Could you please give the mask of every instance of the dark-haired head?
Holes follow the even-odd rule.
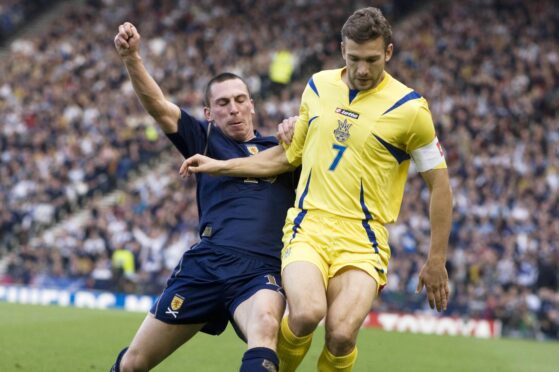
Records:
[[[392,35],[391,26],[380,10],[380,9],[372,7],[367,7],[355,11],[347,20],[341,30],[342,41],[349,39],[357,43],[361,43],[378,38],[379,36],[383,38],[385,48],[391,43]]]
[[[342,78],[347,85],[352,89],[361,90],[366,90],[371,89],[377,86],[385,76],[384,71],[385,65],[391,58],[393,51],[393,45],[391,42],[391,27],[378,8],[369,7],[357,10],[348,19],[341,30],[342,38],[341,47],[342,55],[346,63],[346,68],[342,74]]]
[[[246,82],[239,76],[233,73],[228,72],[224,72],[215,76],[209,80],[207,84],[205,89],[204,100],[204,105],[209,107],[211,102],[211,89],[214,84],[217,83],[229,80],[237,79],[241,81],[245,86],[250,98],[250,91]]]

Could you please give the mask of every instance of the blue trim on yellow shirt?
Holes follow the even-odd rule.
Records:
[[[317,118],[318,118],[318,115],[313,117],[308,121],[308,125],[309,127],[312,122],[313,121]]]
[[[404,151],[392,145],[376,135],[374,135],[377,139],[394,157],[398,162],[400,164],[404,161],[410,159],[410,155]]]
[[[359,92],[359,90],[355,89],[350,89],[349,92],[349,103],[351,104],[352,102],[355,98]]]
[[[299,201],[298,207],[299,209],[303,209],[303,205],[305,197],[307,196],[310,182],[312,173],[312,170],[309,174],[309,176],[304,190]]]
[[[365,229],[370,242],[371,242],[375,253],[379,253],[378,247],[378,243],[376,237],[376,235],[370,226],[368,221],[373,219],[365,203],[364,196],[364,192],[363,185],[361,179],[360,201],[362,209],[364,213],[365,217],[362,221],[362,224]]]
[[[421,95],[415,91],[412,91],[396,102],[395,104],[382,114],[383,115],[384,115],[393,110],[397,108],[407,102],[414,99],[418,99],[421,98]]]
[[[319,95],[319,93],[312,77],[311,77],[308,83],[311,88],[317,95],[318,97]]]
[[[291,239],[292,240],[294,239],[297,233],[297,231],[301,224],[305,216],[306,216],[307,210],[303,209],[303,205],[305,197],[307,196],[311,177],[312,171],[310,172],[305,188],[301,196],[298,204],[298,208],[301,209],[301,210],[294,220],[293,233]]]

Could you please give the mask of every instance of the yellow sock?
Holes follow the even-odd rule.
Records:
[[[288,322],[288,317],[283,317],[281,324],[277,350],[280,361],[280,371],[285,372],[290,372],[295,371],[300,364],[307,352],[312,342],[312,333],[305,336],[299,337],[294,334],[289,327]]]
[[[356,361],[358,352],[356,346],[348,355],[342,356],[335,356],[329,351],[325,345],[323,349],[322,353],[317,364],[319,372],[350,372],[352,369]]]

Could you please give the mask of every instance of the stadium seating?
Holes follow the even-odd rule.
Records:
[[[58,0],[3,0],[0,6],[0,45],[5,42],[20,29],[33,20],[37,15],[41,13],[47,5],[53,6]]]

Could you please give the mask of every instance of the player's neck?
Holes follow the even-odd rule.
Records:
[[[384,80],[386,76],[386,72],[383,70],[378,79],[374,84],[369,90],[373,90],[378,88],[379,86]]]
[[[242,141],[238,141],[241,142],[248,142],[256,138],[255,130],[254,129],[249,132]]]

